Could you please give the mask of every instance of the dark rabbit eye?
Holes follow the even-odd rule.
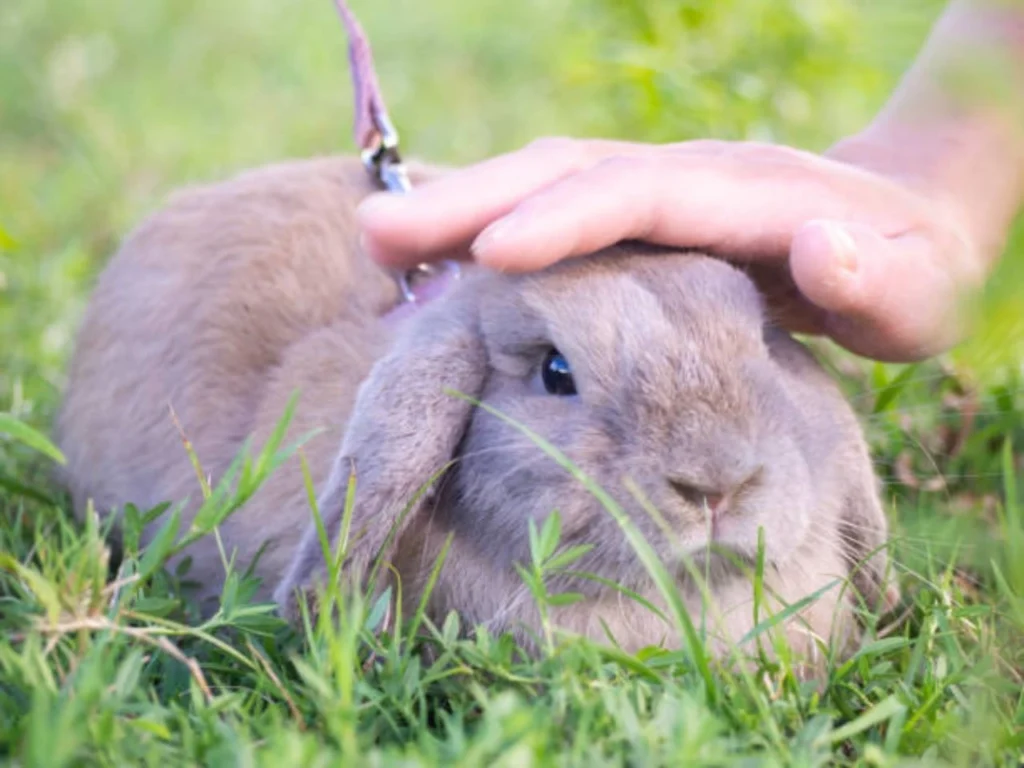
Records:
[[[551,349],[547,354],[542,364],[541,375],[544,386],[548,393],[559,396],[571,396],[577,394],[576,386],[567,359],[556,349]]]

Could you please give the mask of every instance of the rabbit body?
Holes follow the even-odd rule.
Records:
[[[417,604],[447,539],[451,546],[427,606],[435,620],[457,610],[466,624],[513,632],[526,647],[534,643],[541,617],[515,566],[530,561],[527,523],[559,510],[564,543],[591,547],[571,568],[619,585],[666,610],[665,601],[613,515],[572,474],[537,447],[536,436],[550,443],[604,490],[669,569],[691,614],[706,614],[709,643],[719,653],[756,624],[749,575],[763,534],[765,611],[820,593],[818,599],[779,625],[796,650],[814,655],[818,639],[850,644],[856,599],[877,605],[884,588],[886,523],[870,458],[855,416],[837,388],[802,345],[767,323],[760,295],[742,272],[712,258],[627,244],[528,275],[473,272],[444,296],[396,323],[381,319],[399,299],[393,279],[360,250],[352,210],[371,187],[358,160],[333,158],[277,165],[181,193],[128,238],[101,278],[81,329],[57,432],[77,510],[91,498],[103,514],[129,501],[143,508],[187,498],[186,523],[200,502],[200,486],[182,444],[183,431],[214,482],[250,436],[258,447],[269,435],[294,391],[300,395],[288,439],[322,429],[303,449],[331,541],[337,540],[350,479],[357,484],[346,570],[360,579],[380,553],[396,566],[407,608]],[[299,590],[323,580],[325,568],[298,457],[288,460],[220,531],[226,546],[244,567],[262,550],[255,571],[287,611]],[[566,572],[552,576],[551,590],[578,592],[583,601],[550,609],[553,624],[601,640],[608,629],[625,649],[682,641],[671,622],[600,581]],[[192,573],[208,602],[217,595],[224,575],[216,543],[210,536],[191,547]],[[555,352],[568,367],[574,391],[552,393],[545,368]],[[712,599],[706,602],[685,563],[706,574]]]

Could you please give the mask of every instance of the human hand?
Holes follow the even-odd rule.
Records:
[[[742,265],[765,293],[774,320],[794,331],[826,334],[853,352],[881,360],[908,361],[930,356],[951,346],[963,332],[957,308],[961,292],[982,282],[1001,238],[973,231],[971,219],[951,196],[883,168],[892,149],[854,138],[824,157],[775,145],[701,140],[661,146],[594,140],[549,139],[453,173],[402,196],[378,195],[369,198],[358,211],[368,249],[382,263],[403,267],[460,251],[486,266],[509,271],[535,270],[569,256],[589,253],[628,238],[706,252]]]

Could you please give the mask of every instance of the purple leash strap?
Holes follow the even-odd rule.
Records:
[[[354,89],[354,133],[357,144],[364,150],[376,147],[384,143],[380,124],[381,118],[387,123],[387,115],[374,65],[372,52],[364,31],[356,18],[344,0],[336,0],[335,4],[346,30],[349,42],[348,53]]]
[[[398,151],[398,135],[388,115],[374,66],[372,51],[365,33],[345,0],[335,0],[335,5],[345,27],[349,42],[348,53],[354,93],[354,138],[361,150],[363,163],[373,178],[381,188],[394,193],[405,193],[411,190],[412,186],[405,166]],[[454,260],[439,264],[420,264],[396,276],[403,300],[409,303],[417,303],[418,297],[414,290],[414,280],[428,279],[445,270],[458,277],[460,268]]]

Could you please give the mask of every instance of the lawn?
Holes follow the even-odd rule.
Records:
[[[856,658],[831,664],[827,680],[801,684],[785,663],[765,662],[758,674],[738,675],[682,652],[652,652],[632,657],[568,639],[533,661],[522,658],[506,638],[460,639],[456,622],[374,635],[381,606],[346,604],[341,622],[296,634],[248,598],[250,582],[231,579],[219,614],[205,623],[177,599],[160,550],[139,551],[128,536],[123,559],[113,562],[104,528],[72,521],[63,492],[49,477],[56,459],[45,443],[73,336],[93,279],[125,232],[176,186],[278,159],[352,150],[344,38],[329,1],[221,0],[3,0],[0,20],[0,761],[22,766],[105,765],[767,765],[1020,765],[1024,759],[1024,517],[1020,500],[1024,321],[1014,289],[1024,277],[1024,238],[1017,232],[983,302],[972,341],[943,359],[914,367],[876,365],[823,348],[862,417],[885,485],[904,597],[900,609],[873,628]],[[410,153],[449,163],[469,162],[549,134],[618,136],[653,141],[710,136],[783,141],[814,150],[861,126],[882,103],[942,5],[936,0],[866,3],[853,0],[358,0],[353,3],[372,38],[392,112]]]

